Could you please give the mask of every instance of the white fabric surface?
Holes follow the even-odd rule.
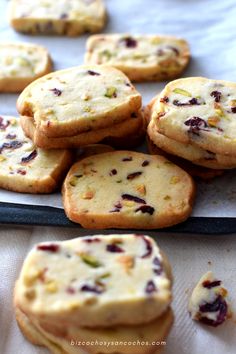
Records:
[[[193,57],[191,64],[184,76],[199,75],[221,79],[236,80],[236,66],[235,62],[236,52],[236,28],[235,24],[236,12],[235,0],[218,1],[214,0],[128,0],[106,0],[110,16],[110,20],[106,31],[124,31],[173,34],[183,36],[190,41]],[[236,266],[235,261],[236,235],[218,236],[201,236],[160,234],[156,238],[169,257],[172,265],[175,279],[173,304],[176,318],[175,324],[168,339],[164,354],[199,354],[203,352],[213,354],[235,354],[236,343],[235,328],[235,318],[219,328],[211,329],[197,324],[191,321],[187,312],[187,302],[190,291],[202,274],[208,270],[213,270],[218,277],[223,280],[233,300],[236,289],[235,278]],[[36,228],[14,228],[9,226],[0,228],[0,354],[42,354],[48,351],[30,345],[22,336],[15,323],[12,305],[12,294],[14,282],[18,275],[24,258],[34,243],[46,240],[61,240],[79,236],[81,231],[68,229],[35,227]],[[59,38],[27,37],[15,33],[9,29],[5,19],[5,10],[8,0],[0,0],[0,30],[1,40],[7,40],[11,38],[15,40],[26,40],[46,45],[52,53],[57,68],[67,67],[72,64],[81,64],[84,50],[85,37],[63,40]],[[213,188],[211,193],[217,200],[211,206],[210,210],[215,215],[230,215],[235,216],[235,187],[232,181],[232,191],[225,192],[228,182],[220,181],[217,188],[221,196],[231,200],[227,213],[224,200],[218,200],[218,195]],[[1,114],[15,114],[15,95],[0,95],[0,102]],[[152,83],[138,86],[144,95],[145,104],[157,92],[162,88],[163,84]],[[199,194],[202,201],[200,210],[204,207],[204,216],[209,208],[206,204],[208,187],[204,186],[204,190]],[[19,194],[16,201],[21,202]]]

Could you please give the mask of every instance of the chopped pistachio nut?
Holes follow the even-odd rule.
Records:
[[[108,61],[110,58],[111,60],[112,54],[109,50],[105,49],[107,50],[103,50],[103,51],[99,53],[99,57],[101,60],[104,55]]]
[[[95,111],[90,107],[92,106],[85,106],[83,109],[84,112],[90,113],[94,113]]]
[[[25,297],[28,298],[26,299],[30,301],[35,299],[36,295],[36,293],[34,289],[29,289],[31,290],[27,290],[25,293]]]
[[[107,88],[105,95],[105,97],[112,98],[112,97],[116,97],[117,91],[118,90],[114,87],[111,87]]]
[[[225,118],[225,115],[222,109],[222,108],[219,107],[215,109],[215,111],[218,116],[223,118],[224,116]]]
[[[220,122],[220,118],[215,116],[211,117],[209,117],[207,121],[210,126],[212,127],[216,127],[219,122]]]
[[[98,281],[104,279],[105,279],[111,276],[111,274],[112,273],[108,272],[102,275],[97,278]]]
[[[173,90],[174,93],[183,95],[188,97],[192,97],[191,93],[189,93],[189,92],[185,90],[180,88],[177,88]]]
[[[7,158],[2,155],[0,155],[0,162],[2,162],[6,160],[6,159]]]
[[[137,185],[136,190],[142,195],[146,195],[146,188],[144,184],[139,184],[141,185]]]
[[[16,62],[21,66],[28,67],[26,66],[31,66],[31,63],[26,59],[21,57],[17,57],[19,58],[16,58]]]
[[[103,265],[102,264],[101,262],[100,262],[94,257],[88,254],[82,253],[79,254],[79,255],[82,261],[91,267],[96,268],[97,268]]]
[[[83,94],[81,97],[82,100],[87,101],[91,99],[91,96],[87,94]]]
[[[70,181],[71,182],[69,182],[71,186],[75,187],[78,181],[78,178],[75,176],[73,176]]]
[[[236,99],[232,100],[231,99],[230,105],[234,107],[236,106]]]
[[[43,271],[41,270],[37,270],[36,272],[36,269],[33,273],[32,271],[31,274],[27,276],[25,276],[24,280],[24,284],[27,286],[32,286],[35,282],[37,280],[42,276]]]
[[[170,180],[170,184],[178,184],[176,183],[180,182],[180,178],[177,176],[172,176],[172,178]]]
[[[124,202],[123,200],[123,205],[127,207],[134,207],[135,206],[135,202],[127,200],[125,200]]]
[[[48,282],[47,283],[45,286],[46,291],[50,293],[56,293],[58,290],[58,286],[56,282],[57,281],[52,281],[52,280]]]
[[[152,38],[150,41],[151,44],[156,45],[160,43],[162,41],[158,38]]]
[[[14,118],[13,117],[10,121],[10,124],[13,126],[17,125],[17,120]]]

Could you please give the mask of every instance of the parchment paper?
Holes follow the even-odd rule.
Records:
[[[233,0],[218,2],[211,0],[188,1],[180,0],[122,0],[118,1],[106,0],[109,13],[109,21],[105,31],[110,32],[155,33],[172,34],[186,38],[190,43],[193,59],[184,76],[204,76],[212,78],[236,81],[236,70],[235,57],[236,53],[235,40],[236,29],[235,24],[236,7]],[[27,36],[15,33],[9,26],[6,19],[7,0],[0,0],[0,40],[26,41],[42,44],[48,48],[53,58],[55,70],[83,64],[87,35],[75,38]],[[208,183],[202,182],[198,183],[198,195],[196,204],[193,211],[193,216],[230,217],[236,217],[236,170]],[[21,194],[0,190],[0,201],[7,202],[38,205],[44,205],[62,208],[61,195],[57,194],[44,196]],[[151,98],[163,89],[165,83],[147,83],[135,85],[143,96],[143,104],[148,103]],[[1,94],[0,99],[0,114],[16,114],[15,103],[18,95],[10,94]]]

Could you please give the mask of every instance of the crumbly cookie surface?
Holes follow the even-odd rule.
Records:
[[[166,311],[171,301],[171,282],[168,262],[162,255],[157,245],[150,237],[143,235],[113,235],[105,236],[100,235],[92,237],[87,237],[63,242],[39,244],[31,252],[25,262],[19,279],[16,286],[15,296],[17,305],[28,315],[51,324],[59,320],[79,326],[98,327],[106,327],[121,324],[131,324],[136,325],[151,321]]]
[[[92,35],[87,42],[87,52],[85,58],[86,64],[105,64],[114,66],[121,70],[129,76],[131,80],[136,81],[159,80],[163,80],[177,77],[182,72],[189,62],[190,54],[188,45],[185,40],[169,36],[147,35],[113,34]]]

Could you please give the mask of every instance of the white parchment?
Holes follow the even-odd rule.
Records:
[[[110,32],[155,33],[172,34],[186,38],[190,44],[193,58],[184,76],[204,76],[212,78],[236,81],[236,28],[235,24],[236,12],[236,5],[234,0],[217,1],[211,0],[127,0],[106,0],[109,13],[109,21],[105,31]],[[48,48],[52,56],[55,70],[82,64],[85,50],[86,35],[75,38],[28,36],[15,33],[9,26],[6,19],[7,0],[0,0],[0,40],[24,41],[42,44]],[[198,183],[198,189],[197,200],[193,212],[193,216],[236,217],[236,171],[217,178],[209,183],[202,182]],[[47,196],[42,196],[21,194],[0,190],[0,201],[5,202],[40,205],[44,205],[62,208],[61,197],[60,193]],[[10,94],[0,94],[0,115],[16,114],[15,103],[18,95]],[[137,85],[138,90],[142,93],[144,105],[164,87],[165,83],[148,83]]]

